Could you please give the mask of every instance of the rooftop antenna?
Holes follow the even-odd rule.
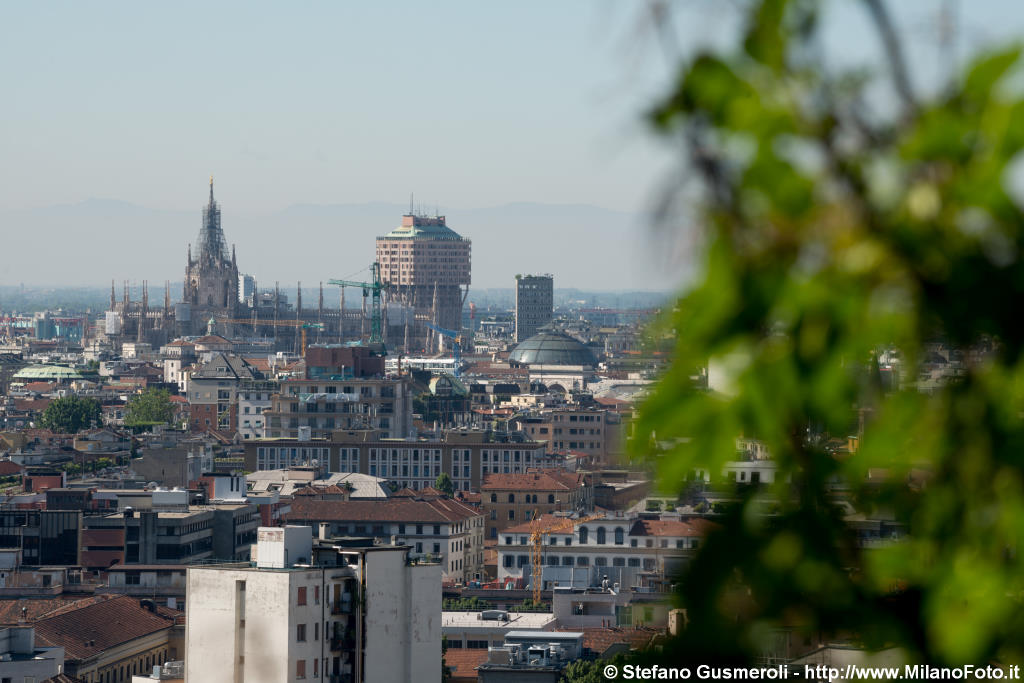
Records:
[[[414,193],[410,193],[409,216],[414,215]]]

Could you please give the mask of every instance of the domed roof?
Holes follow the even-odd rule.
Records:
[[[591,350],[575,338],[561,333],[550,331],[543,331],[519,343],[510,356],[510,362],[522,364],[563,365],[581,365],[592,366],[596,364],[596,360]]]
[[[52,379],[63,380],[81,379],[83,377],[81,373],[72,368],[62,366],[46,365],[35,365],[26,367],[14,374],[12,379],[21,380],[48,380]]]

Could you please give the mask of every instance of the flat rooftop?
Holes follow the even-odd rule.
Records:
[[[474,611],[442,611],[442,628],[473,628],[547,631],[553,629],[555,622],[555,615],[550,612],[508,612],[509,621],[477,618],[482,613]]]

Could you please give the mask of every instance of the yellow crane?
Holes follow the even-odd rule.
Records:
[[[543,565],[542,567],[542,559],[543,540],[545,536],[571,529],[577,524],[581,524],[599,519],[603,519],[605,515],[595,514],[577,518],[567,517],[551,526],[542,529],[538,523],[539,518],[535,509],[531,523],[532,529],[530,538],[531,548],[531,562],[533,599],[534,605],[539,605],[541,598]]]
[[[276,321],[270,320],[242,319],[216,319],[220,323],[228,323],[252,326],[254,330],[260,326],[287,327],[298,328],[301,332],[301,348],[302,356],[305,357],[307,348],[307,329],[313,329],[322,330],[325,326],[321,323],[310,323],[299,320],[280,320]]]

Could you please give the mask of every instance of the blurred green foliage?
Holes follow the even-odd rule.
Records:
[[[691,629],[665,652],[690,661],[751,661],[764,652],[777,629],[794,627],[859,639],[867,648],[904,647],[910,660],[934,663],[1021,661],[1024,525],[1024,323],[1015,303],[1024,290],[1024,214],[1011,192],[1024,138],[1024,103],[1010,76],[1019,64],[1017,49],[981,55],[942,93],[920,100],[911,90],[881,2],[863,1],[885,44],[897,106],[868,107],[881,81],[858,72],[826,72],[817,1],[763,0],[749,4],[741,50],[702,53],[683,65],[672,90],[650,116],[655,127],[670,139],[684,139],[698,191],[702,237],[701,278],[679,300],[666,325],[676,336],[673,364],[641,410],[634,453],[655,461],[663,491],[678,490],[696,467],[716,477],[735,456],[740,435],[764,442],[779,469],[776,484],[739,490],[740,504],[721,508],[721,530],[709,537],[679,582]],[[844,519],[840,497],[867,514],[887,514],[906,525],[907,539],[866,549]],[[964,373],[927,394],[916,383],[931,341],[941,340],[964,353]],[[896,349],[900,358],[894,382],[883,385],[879,356]],[[857,452],[840,458],[827,440],[860,434]],[[709,392],[694,375],[708,366],[726,389]],[[769,516],[758,500],[774,498]]]

